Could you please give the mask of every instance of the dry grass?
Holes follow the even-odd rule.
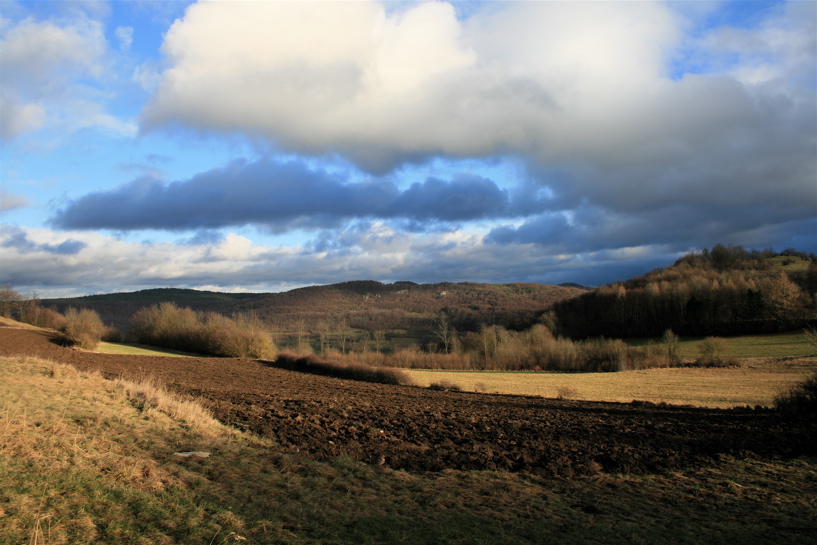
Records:
[[[594,373],[565,374],[553,373],[460,372],[407,370],[415,384],[426,387],[441,382],[458,385],[462,391],[540,396],[548,398],[563,398],[598,401],[622,402],[641,401],[719,408],[728,408],[742,406],[774,406],[774,397],[806,378],[817,365],[813,359],[805,359],[800,366],[793,362],[787,366],[769,364],[739,368],[665,368],[602,374]]]
[[[202,357],[199,355],[195,355],[167,349],[159,349],[152,347],[118,343],[101,342],[94,352],[109,354],[130,355],[161,356],[178,357]]]

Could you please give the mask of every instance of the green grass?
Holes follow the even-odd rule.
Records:
[[[728,461],[715,469],[693,469],[653,476],[602,474],[566,480],[487,471],[416,474],[369,466],[343,457],[324,464],[284,450],[269,442],[225,427],[194,410],[180,409],[166,396],[143,398],[134,389],[51,362],[26,358],[0,359],[0,543],[221,544],[242,542],[264,544],[372,544],[379,543],[438,544],[611,543],[805,543],[817,530],[817,459],[772,462]],[[181,451],[210,451],[208,458],[180,458],[172,454]]]
[[[798,257],[786,256],[779,256],[769,259],[774,265],[777,268],[784,271],[807,271],[811,263],[811,259],[803,259]]]
[[[795,358],[817,356],[814,349],[808,342],[806,335],[802,332],[789,332],[785,333],[731,337],[725,337],[728,347],[727,356],[738,358]],[[698,346],[703,337],[682,337],[679,344],[679,357],[693,360],[699,356]],[[647,339],[626,339],[627,343],[636,346],[641,346],[650,342],[661,344],[661,338]]]

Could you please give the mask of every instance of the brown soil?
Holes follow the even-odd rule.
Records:
[[[323,460],[345,455],[358,460],[413,471],[433,471],[447,469],[495,469],[567,476],[601,471],[639,473],[713,465],[719,461],[740,458],[768,460],[817,455],[817,423],[814,419],[786,422],[767,410],[724,410],[662,406],[640,403],[623,404],[557,400],[528,397],[437,391],[412,387],[371,384],[286,371],[255,360],[208,358],[175,358],[94,354],[57,346],[50,332],[0,327],[0,355],[32,355],[70,364],[85,370],[99,370],[104,376],[137,378],[155,376],[179,393],[199,397],[221,421],[272,438],[285,447]]]

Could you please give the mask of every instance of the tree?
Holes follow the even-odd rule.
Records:
[[[447,315],[445,313],[441,313],[438,322],[438,326],[435,333],[443,344],[444,348],[444,353],[449,354],[452,342],[456,335],[456,330],[451,325]]]
[[[10,285],[6,284],[0,286],[0,316],[7,318],[12,318],[17,307],[22,300],[22,297],[19,293],[12,289]]]
[[[667,351],[667,358],[670,365],[677,363],[679,359],[677,354],[679,341],[679,337],[670,329],[666,329],[663,335],[662,339]]]
[[[376,352],[381,352],[385,345],[386,341],[386,336],[384,330],[376,330],[371,333],[372,337],[373,344]]]
[[[770,318],[776,321],[781,329],[785,329],[797,317],[802,293],[798,286],[790,280],[788,276],[785,272],[781,272],[778,276],[769,281],[764,287],[763,294],[764,303]]]
[[[347,346],[354,332],[350,327],[348,320],[344,318],[339,318],[336,324],[335,338],[336,338],[341,350],[341,354],[345,354],[347,351]]]

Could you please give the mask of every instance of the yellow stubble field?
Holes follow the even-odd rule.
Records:
[[[817,370],[817,358],[802,358],[783,362],[744,360],[741,367],[719,368],[667,368],[606,373],[579,373],[573,374],[538,372],[482,372],[460,371],[456,372],[415,370],[407,371],[417,386],[427,387],[433,384],[457,387],[461,390],[482,393],[523,395],[593,401],[626,402],[639,401],[718,408],[728,408],[744,406],[772,406],[775,396],[802,381]]]

